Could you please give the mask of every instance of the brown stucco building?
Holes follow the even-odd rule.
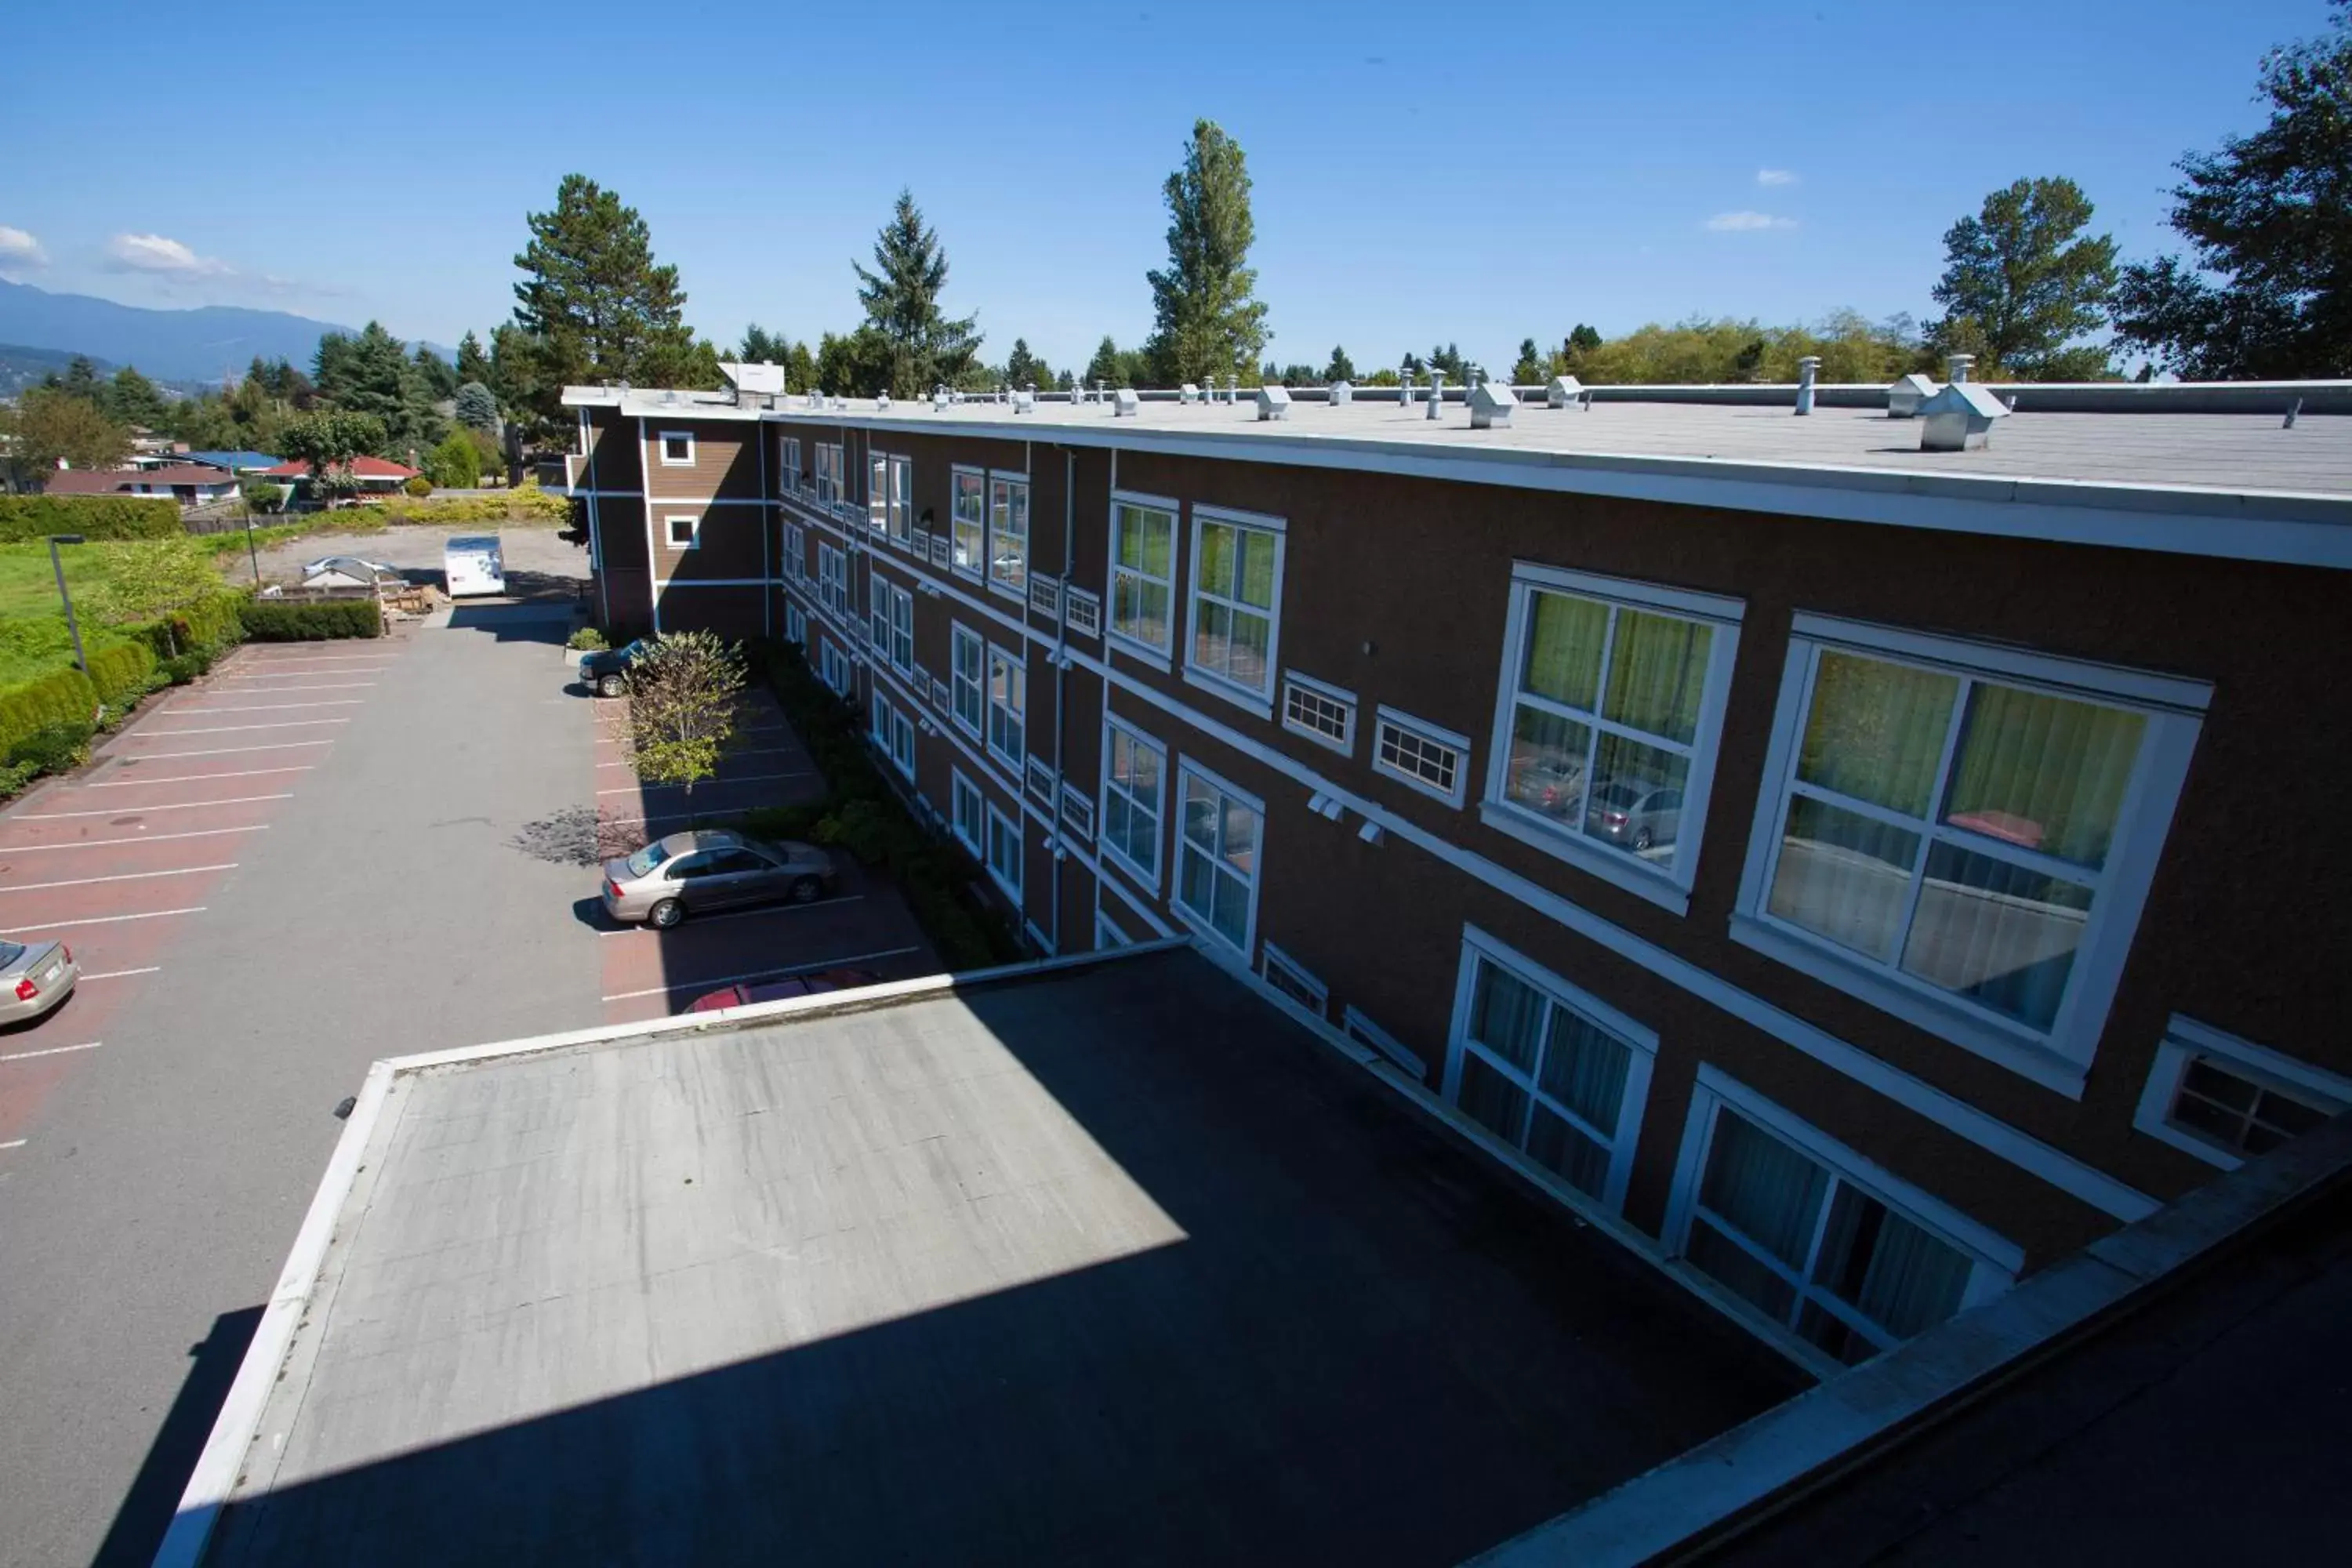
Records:
[[[861,713],[911,799],[967,844],[1038,949],[1055,953],[1180,935],[1359,1051],[1493,1152],[1816,1371],[1873,1355],[2351,1104],[2351,839],[2341,824],[2352,739],[2341,713],[2352,601],[2352,420],[2322,412],[2344,389],[2123,388],[2020,395],[1981,447],[1937,453],[1859,389],[1830,389],[1807,419],[1765,388],[1684,402],[1530,400],[1484,429],[1461,404],[1297,401],[1277,420],[1242,402],[876,402],[573,387],[597,615],[610,626],[790,638]]]

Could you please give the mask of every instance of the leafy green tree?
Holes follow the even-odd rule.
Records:
[[[1570,333],[1564,343],[1565,353],[1571,359],[1601,348],[1604,340],[1600,331],[1590,324],[1579,323]]]
[[[1947,268],[1931,293],[1948,314],[1927,329],[1929,341],[1939,350],[1976,353],[1983,373],[2026,380],[2085,380],[2107,374],[2106,349],[2075,342],[2106,325],[2106,304],[2116,284],[2116,243],[2111,237],[2084,235],[2094,206],[2071,179],[2021,179],[1986,197],[1979,215],[1961,220],[1946,232]]]
[[[100,406],[117,424],[152,430],[162,427],[167,405],[152,383],[133,367],[124,366],[105,385]]]
[[[350,467],[356,457],[379,453],[386,443],[386,430],[383,421],[373,415],[332,409],[294,418],[280,432],[278,445],[282,457],[307,464],[313,495],[324,502],[350,496],[356,489]]]
[[[630,668],[626,736],[633,770],[644,783],[682,787],[690,804],[693,786],[712,775],[735,737],[747,671],[739,647],[705,630],[690,630],[655,637]]]
[[[373,320],[355,338],[331,333],[321,338],[318,362],[318,386],[322,396],[343,411],[371,416],[381,422],[384,432],[383,447],[387,455],[404,455],[409,449],[425,447],[436,443],[443,432],[425,378],[401,342]]]
[[[436,489],[470,489],[478,485],[480,477],[480,454],[466,430],[454,431],[433,449],[426,461],[424,472]]]
[[[928,395],[938,384],[959,382],[972,366],[982,338],[974,330],[976,317],[947,318],[939,301],[950,267],[936,231],[927,226],[909,190],[902,189],[895,201],[891,219],[879,230],[874,248],[875,270],[853,262],[868,324],[887,344],[885,384],[859,391],[888,390],[896,396],[911,398]]]
[[[59,378],[53,374],[45,380],[44,386],[104,407],[105,386],[98,376],[93,363],[87,356],[77,354],[72,358],[63,377]]]
[[[1577,353],[1563,368],[1594,383],[1629,384],[1719,383],[1746,379],[1784,383],[1797,380],[1797,360],[1809,354],[1822,359],[1821,378],[1829,383],[1884,383],[1909,370],[1933,367],[1935,354],[1923,347],[1906,318],[1874,324],[1853,310],[1840,310],[1810,326],[1769,327],[1750,319],[1696,319],[1671,326],[1653,323]]]
[[[176,630],[168,617],[190,608],[222,587],[222,579],[212,564],[212,552],[195,539],[184,537],[93,544],[105,563],[105,575],[92,593],[92,608],[102,622],[124,624],[163,619],[170,654],[177,656]]]
[[[1171,214],[1168,268],[1147,274],[1154,300],[1155,328],[1147,346],[1153,377],[1167,385],[1251,372],[1270,335],[1265,326],[1266,306],[1255,299],[1255,271],[1245,263],[1255,235],[1250,179],[1243,149],[1212,121],[1197,120],[1181,167],[1166,178],[1162,191]]]
[[[12,410],[0,405],[0,441],[13,482],[21,485],[37,483],[62,463],[73,468],[103,469],[119,466],[130,454],[129,432],[110,419],[95,401],[58,388],[41,386],[26,389]]]
[[[2178,165],[2187,179],[2173,189],[2169,226],[2190,244],[2192,260],[2170,255],[2124,268],[2114,306],[2118,338],[2152,353],[2170,371],[2195,379],[2338,377],[2352,372],[2352,6],[2336,0],[2330,32],[2273,50],[2263,61],[2257,96],[2270,105],[2269,122],[2250,135],[2228,138],[2215,153],[2190,154]]]
[[[458,346],[455,372],[461,386],[467,383],[491,384],[494,378],[490,359],[475,332],[469,329],[463,336]]]
[[[788,365],[793,345],[788,335],[783,333],[772,333],[754,321],[747,327],[734,357],[742,363],[771,363],[781,366]]]
[[[888,341],[870,322],[862,324],[850,334],[824,333],[811,368],[815,389],[830,395],[867,396],[890,388],[894,350]]]
[[[461,383],[453,365],[424,344],[419,344],[414,351],[412,361],[433,402],[454,397]]]
[[[1539,384],[1546,380],[1549,373],[1549,360],[1538,349],[1535,340],[1530,337],[1523,340],[1511,373],[1511,380],[1517,385],[1528,385]]]
[[[693,364],[696,343],[682,317],[685,301],[676,268],[655,263],[647,226],[638,213],[582,174],[564,176],[551,211],[528,215],[531,241],[514,259],[526,277],[513,286],[517,300],[512,325],[520,336],[494,348],[507,408],[542,432],[562,426],[562,388],[568,384],[624,381],[659,385],[658,372],[678,363]],[[506,360],[520,354],[530,362],[509,377]]]
[[[803,393],[812,389],[815,383],[815,358],[806,342],[794,342],[782,363],[784,369],[786,390],[791,393]]]
[[[1428,369],[1444,373],[1450,381],[1460,385],[1466,378],[1468,363],[1455,342],[1449,342],[1440,347],[1433,347],[1427,362]]]
[[[1343,347],[1335,345],[1323,375],[1326,383],[1334,383],[1344,380],[1353,383],[1357,378],[1356,369]]]
[[[467,382],[457,389],[455,398],[455,418],[459,425],[470,429],[495,434],[500,426],[496,396],[488,386],[479,382]]]

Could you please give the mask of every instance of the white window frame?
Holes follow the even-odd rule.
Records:
[[[1412,1075],[1416,1081],[1426,1082],[1429,1076],[1428,1065],[1419,1054],[1381,1027],[1352,1004],[1343,1008],[1341,1028],[1347,1037],[1376,1050]]]
[[[1440,1092],[1446,1104],[1459,1111],[1458,1096],[1465,1055],[1475,1049],[1482,1060],[1534,1100],[1610,1149],[1610,1163],[1601,1196],[1592,1197],[1463,1111],[1459,1114],[1507,1146],[1560,1191],[1612,1214],[1621,1212],[1636,1156],[1657,1049],[1657,1033],[1473,924],[1465,924]],[[1468,1037],[1475,999],[1478,966],[1482,962],[1502,970],[1543,996],[1549,1005],[1577,1014],[1628,1047],[1629,1058],[1616,1127],[1604,1130],[1586,1123],[1581,1114],[1557,1101],[1521,1070]]]
[[[1260,977],[1286,1001],[1311,1014],[1319,1020],[1328,1021],[1329,994],[1328,985],[1284,950],[1269,940],[1260,946]],[[1289,984],[1307,994],[1303,997],[1285,989],[1276,978],[1276,970],[1282,971]]]
[[[1471,769],[1472,743],[1469,737],[1444,729],[1385,705],[1376,707],[1376,726],[1369,753],[1372,770],[1458,810],[1465,803]],[[1449,791],[1417,773],[1390,763],[1383,755],[1381,731],[1390,728],[1425,745],[1448,749],[1455,753],[1453,788]]]
[[[815,503],[830,514],[844,497],[845,468],[845,445],[841,443],[818,443],[815,447]]]
[[[984,737],[987,713],[987,645],[982,636],[960,623],[950,624],[951,648],[950,666],[950,714],[955,724],[975,738]],[[976,656],[977,669],[967,681],[961,658],[968,649]],[[968,692],[975,711],[968,717],[964,711],[964,701]]]
[[[873,449],[869,447],[866,454],[867,485],[866,503],[868,525],[872,532],[880,534],[886,531],[888,483],[888,458],[887,454]]]
[[[909,547],[912,536],[911,489],[911,458],[906,455],[887,455],[886,532],[891,542],[901,548]]]
[[[1351,756],[1359,706],[1355,693],[1293,670],[1285,670],[1282,675],[1279,721],[1285,730],[1342,755]],[[1291,710],[1293,689],[1305,697],[1331,704],[1342,710],[1344,733],[1338,739],[1294,717]]]
[[[802,476],[800,438],[795,436],[779,435],[777,452],[781,492],[798,494]]]
[[[1731,932],[1734,941],[2070,1098],[2079,1099],[2127,957],[2211,692],[2205,683],[1801,612],[1795,617]],[[1811,701],[1817,657],[1824,648],[2137,711],[2146,720],[2140,753],[2122,800],[2106,863],[2093,879],[2069,865],[2066,879],[2094,885],[2092,910],[2057,1016],[2046,1034],[1770,915],[1767,910],[1784,819]],[[1936,785],[1942,792],[1968,702],[1960,691]],[[1923,822],[1920,855],[1947,829]],[[1996,847],[1984,853],[2030,865],[2032,856]]]
[[[876,581],[887,597],[885,605],[887,656],[891,666],[902,674],[911,677],[914,667],[914,597],[909,590],[877,577]]]
[[[1095,914],[1094,931],[1094,945],[1097,952],[1108,951],[1134,945],[1134,940],[1102,910],[1098,904]]]
[[[1023,822],[1018,808],[1011,815],[1001,811],[991,799],[986,805],[988,845],[982,858],[992,881],[1009,898],[1017,910],[1023,907],[1025,862],[1025,846]],[[995,851],[1001,829],[1013,846],[1013,876],[1009,881],[996,864]]]
[[[657,434],[656,447],[659,467],[693,467],[696,461],[697,443],[695,433],[690,430],[662,430]],[[684,457],[673,458],[670,454],[670,444],[675,439],[687,444]]]
[[[917,753],[916,727],[908,715],[893,703],[889,709],[891,726],[887,750],[893,763],[904,778],[912,784],[917,774]]]
[[[1074,784],[1066,781],[1060,784],[1057,808],[1060,820],[1064,826],[1084,839],[1090,840],[1094,837],[1095,800]]]
[[[666,548],[674,553],[698,549],[701,515],[689,514],[665,514],[663,523],[663,540]],[[676,530],[679,523],[687,524],[687,539],[682,542],[677,539]]]
[[[983,581],[987,574],[988,489],[986,469],[961,465],[951,468],[949,565],[953,573],[975,581]],[[978,508],[977,518],[968,518],[961,509],[966,494],[965,485],[968,480],[977,488],[971,492]],[[976,548],[967,552],[963,552],[967,531],[974,531]],[[968,553],[969,563],[958,561],[958,553]]]
[[[782,561],[784,575],[789,582],[799,583],[806,580],[805,532],[800,525],[787,522],[782,526]]]
[[[838,696],[846,698],[855,684],[855,667],[849,656],[832,637],[821,637],[819,641],[820,679]]]
[[[1685,1259],[1717,1115],[1725,1108],[1736,1111],[1827,1170],[1835,1180],[1849,1184],[1970,1259],[1972,1267],[1958,1311],[1964,1311],[2006,1291],[2024,1268],[2023,1248],[1780,1107],[1713,1065],[1702,1062],[1685,1118],[1664,1232],[1667,1254],[1679,1276],[1742,1324],[1824,1377],[1844,1372],[1848,1366]],[[1743,1246],[1747,1254],[1792,1285],[1800,1301],[1819,1301],[1818,1288],[1802,1279],[1790,1279],[1786,1264]],[[1835,1199],[1834,1186],[1824,1191],[1812,1246],[1815,1251]],[[1852,1313],[1822,1309],[1850,1322]]]
[[[1030,504],[1034,498],[1028,475],[992,469],[988,475],[985,566],[988,590],[1027,605],[1029,577],[1033,568],[1032,547],[1034,520]],[[1001,486],[1007,495],[1005,516],[1012,515],[1011,494],[1016,489],[1021,492],[1023,522],[1019,534],[1020,580],[1015,583],[999,573],[1000,541],[1013,531],[998,526],[997,496]]]
[[[1480,816],[1486,826],[1678,914],[1686,914],[1697,868],[1725,709],[1733,675],[1744,603],[1736,599],[1519,561],[1513,563],[1507,627]],[[1675,856],[1670,863],[1644,860],[1633,851],[1617,848],[1509,800],[1507,794],[1519,679],[1534,594],[1544,591],[1702,622],[1710,627],[1709,655],[1697,721],[1690,746]],[[1673,752],[1673,742],[1602,719],[1596,709],[1605,699],[1608,656],[1614,652],[1613,621],[1593,713],[1572,713],[1572,721],[1597,732],[1614,732],[1645,745]]]
[[[2171,1121],[2171,1111],[2189,1065],[2199,1057],[2210,1057],[2232,1073],[2273,1092],[2336,1114],[2352,1107],[2352,1080],[2179,1014],[2171,1016],[2132,1121],[2135,1129],[2194,1155],[2222,1170],[2237,1170],[2249,1156]]]
[[[788,603],[784,606],[786,640],[805,646],[807,639],[807,623],[805,614],[797,604]]]
[[[960,768],[951,769],[950,790],[950,832],[984,867],[986,861],[984,838],[987,806],[986,792]],[[967,826],[966,803],[971,806],[971,822]]]
[[[1189,757],[1179,757],[1174,787],[1169,792],[1170,810],[1161,830],[1169,836],[1170,908],[1179,921],[1208,942],[1239,954],[1246,963],[1255,945],[1258,902],[1265,880],[1264,863],[1266,851],[1266,815],[1263,800],[1254,793],[1241,789]],[[1190,846],[1184,833],[1182,817],[1186,780],[1196,778],[1212,790],[1247,806],[1258,818],[1255,861],[1247,884],[1244,929],[1238,947],[1215,927],[1211,917],[1195,911],[1183,902],[1182,857]],[[1234,874],[1222,853],[1212,857],[1211,877]],[[1217,823],[1221,839],[1223,826],[1222,810]]]
[[[1106,645],[1130,655],[1164,672],[1171,668],[1172,649],[1169,643],[1158,644],[1117,630],[1116,610],[1119,581],[1125,576],[1159,586],[1165,592],[1167,635],[1171,644],[1177,634],[1179,560],[1183,527],[1183,508],[1173,499],[1115,489],[1111,497],[1107,570],[1100,635]],[[1123,507],[1165,513],[1168,519],[1169,571],[1165,579],[1118,563]]]
[[[1187,582],[1182,676],[1186,683],[1226,700],[1263,719],[1272,720],[1274,698],[1279,684],[1280,636],[1287,550],[1286,520],[1270,515],[1195,504],[1191,510],[1190,544],[1192,571]],[[1203,528],[1214,525],[1265,533],[1273,536],[1275,552],[1271,607],[1263,613],[1255,606],[1239,605],[1217,594],[1205,596],[1236,613],[1266,616],[1269,623],[1265,661],[1265,686],[1255,689],[1194,663],[1200,605],[1205,594],[1199,578]]]
[[[849,616],[848,556],[838,547],[820,539],[818,546],[818,597],[821,606],[845,620]]]
[[[986,745],[989,754],[1010,766],[1016,779],[1022,775],[1026,757],[1026,661],[1021,653],[991,643],[986,645],[987,659],[984,668],[983,694],[986,725]],[[1016,718],[1021,731],[1021,745],[1019,751],[1009,751],[999,745],[998,713],[1007,714],[1006,730]],[[1005,685],[1008,694],[1013,689],[1016,677],[1020,693],[1016,713],[1012,703],[1000,704],[995,699],[996,676],[1000,662],[1009,673]]]
[[[1160,887],[1162,869],[1169,857],[1163,852],[1169,829],[1168,805],[1170,795],[1169,753],[1166,746],[1131,723],[1106,712],[1100,746],[1101,775],[1096,821],[1096,845],[1099,858],[1121,870],[1139,887],[1156,896]],[[1158,761],[1150,811],[1154,824],[1151,838],[1154,864],[1148,868],[1136,865],[1102,833],[1100,826],[1109,819],[1111,799],[1116,795],[1135,810],[1142,804],[1134,792],[1115,786],[1112,780],[1113,732],[1133,745],[1151,752]]]

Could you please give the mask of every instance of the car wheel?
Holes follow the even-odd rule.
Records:
[[[647,915],[648,923],[655,928],[666,930],[676,927],[684,918],[686,911],[684,907],[677,899],[664,899],[652,906]]]
[[[815,900],[824,892],[821,879],[814,876],[803,876],[792,882],[789,890],[789,899],[795,903],[806,903]]]
[[[1637,851],[1645,851],[1652,847],[1654,841],[1653,831],[1645,826],[1637,830],[1633,837],[1633,847]]]
[[[618,698],[624,694],[625,683],[623,676],[617,673],[610,673],[600,678],[597,683],[597,691],[605,698]]]

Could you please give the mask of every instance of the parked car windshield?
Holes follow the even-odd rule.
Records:
[[[0,969],[15,963],[23,956],[26,950],[24,945],[0,941]]]
[[[643,878],[669,859],[670,856],[661,843],[656,842],[646,847],[628,858],[626,864],[633,877]]]

